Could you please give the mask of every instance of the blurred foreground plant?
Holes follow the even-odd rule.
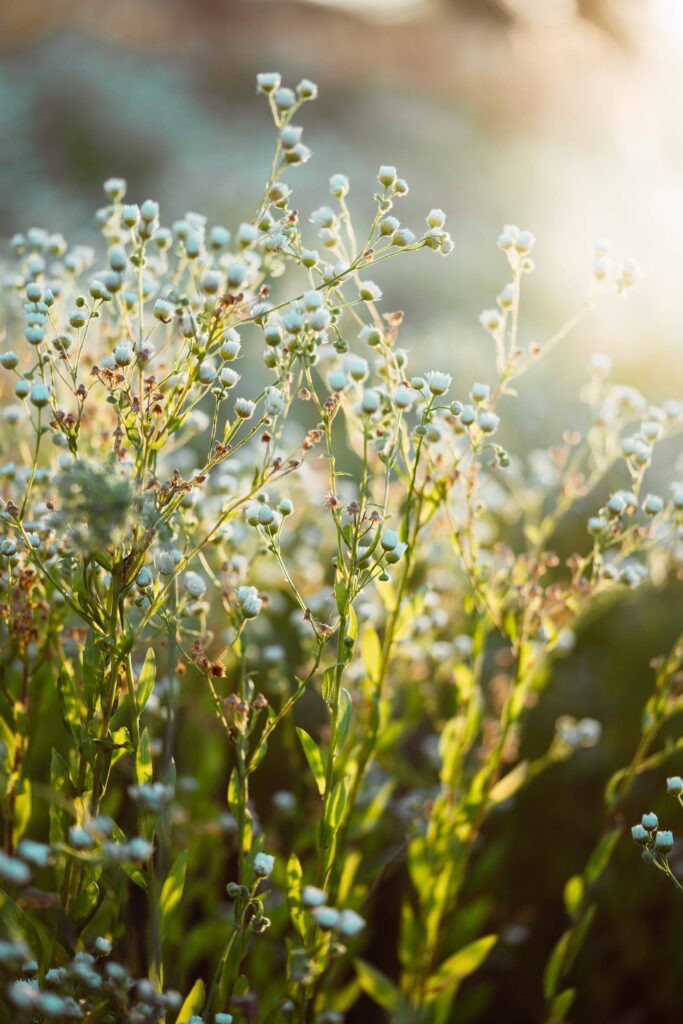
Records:
[[[127,205],[123,180],[106,182],[107,207],[97,213],[107,248],[104,256],[36,228],[12,239],[18,265],[8,279],[6,339],[0,362],[16,396],[3,409],[0,720],[4,852],[0,857],[5,1019],[337,1021],[365,992],[397,1021],[446,1022],[460,983],[482,963],[497,942],[478,919],[454,914],[485,820],[542,770],[599,739],[598,722],[561,718],[549,749],[537,760],[518,759],[521,725],[583,620],[645,580],[649,558],[662,578],[677,555],[683,511],[683,487],[662,497],[642,492],[655,443],[681,429],[680,404],[651,405],[634,389],[611,384],[606,358],[595,357],[585,392],[591,426],[525,462],[495,442],[501,402],[514,395],[513,382],[566,335],[605,290],[627,291],[639,275],[633,262],[616,267],[599,247],[586,302],[547,343],[520,348],[519,315],[522,279],[533,270],[534,236],[509,224],[498,239],[511,278],[480,320],[496,346],[494,383],[462,383],[454,400],[450,374],[434,369],[413,373],[399,340],[402,312],[378,313],[382,290],[365,272],[388,259],[427,248],[446,254],[452,249],[442,210],[431,210],[421,233],[403,227],[393,210],[409,188],[391,166],[380,167],[372,223],[357,236],[347,204],[349,181],[340,173],[330,179],[331,204],[312,213],[321,250],[309,249],[283,173],[311,156],[293,119],[317,88],[305,79],[292,91],[273,73],[257,77],[278,131],[271,172],[253,217],[232,233],[194,213],[164,228],[155,201]],[[360,957],[376,891],[395,865],[406,863],[412,888],[403,894],[396,982]],[[562,561],[551,546],[559,523],[581,500],[594,502],[585,550]],[[619,464],[625,488],[595,500],[596,487]],[[270,761],[282,787],[265,799],[259,780]]]

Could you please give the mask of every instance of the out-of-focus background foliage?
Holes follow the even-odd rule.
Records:
[[[513,221],[537,233],[537,268],[525,295],[524,341],[542,340],[582,302],[596,238],[609,238],[619,256],[636,256],[646,277],[629,301],[609,300],[522,383],[516,408],[509,407],[505,443],[516,454],[554,441],[565,427],[584,423],[578,393],[589,351],[606,351],[615,361],[615,376],[646,391],[654,401],[683,396],[681,349],[683,274],[683,0],[365,0],[292,2],[281,0],[4,0],[0,8],[0,231],[3,236],[35,224],[68,233],[73,241],[91,238],[102,179],[114,173],[128,178],[131,201],[157,198],[166,224],[192,208],[230,225],[248,216],[269,164],[273,130],[253,83],[257,70],[278,70],[294,82],[304,75],[318,81],[322,98],[306,111],[305,128],[315,159],[291,176],[303,214],[325,200],[327,177],[336,170],[349,174],[358,215],[368,208],[378,164],[395,163],[412,186],[408,204],[416,220],[432,205],[446,209],[457,250],[448,261],[429,257],[400,263],[390,281],[377,272],[390,308],[406,308],[404,343],[414,350],[416,367],[450,370],[463,382],[491,379],[489,340],[476,320],[507,278],[495,241],[501,223]],[[553,769],[487,830],[488,853],[469,887],[489,899],[508,937],[471,990],[464,989],[460,1019],[527,1024],[540,1018],[542,965],[565,924],[561,895],[563,882],[582,867],[602,824],[601,789],[608,775],[630,758],[651,681],[650,659],[668,649],[681,624],[681,587],[674,584],[628,600],[585,631],[529,722],[528,749],[541,749],[559,712],[598,717],[606,729],[599,747]],[[679,1015],[683,989],[676,953],[683,924],[683,903],[624,841],[601,888],[597,921],[575,968],[579,994],[572,1020],[638,1024]],[[398,911],[390,880],[382,894],[369,959],[391,973],[391,955],[381,941],[395,927]],[[629,810],[633,821],[651,803],[674,829],[679,825],[672,802],[662,802],[665,769],[637,787]],[[585,541],[583,519],[577,516],[560,539],[564,552]],[[670,480],[678,446],[666,450],[671,464],[654,469]],[[369,1020],[367,1005],[351,1019]],[[683,757],[668,771],[683,773]]]

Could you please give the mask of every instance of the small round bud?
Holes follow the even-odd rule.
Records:
[[[397,173],[395,166],[387,165],[381,165],[377,175],[379,183],[386,187],[390,187],[394,185],[396,181]]]
[[[657,830],[655,837],[655,851],[665,855],[671,852],[674,846],[674,840],[673,833],[668,830]]]
[[[668,777],[666,781],[667,787],[667,793],[674,795],[680,795],[683,791],[683,780],[680,776]]]
[[[257,92],[266,94],[271,93],[280,87],[281,83],[281,75],[278,73],[259,73],[256,78],[257,84]]]
[[[49,385],[42,383],[35,383],[31,386],[30,393],[30,400],[32,404],[38,408],[42,408],[49,403],[51,391]]]

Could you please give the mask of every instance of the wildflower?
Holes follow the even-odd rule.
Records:
[[[395,530],[385,530],[380,541],[382,548],[386,551],[393,551],[397,546],[399,542],[399,537]]]
[[[477,403],[486,402],[490,396],[490,389],[489,385],[482,383],[474,383],[471,392],[472,399]]]
[[[104,182],[103,189],[106,196],[110,199],[118,202],[125,196],[127,185],[125,179],[116,177],[111,177]]]
[[[350,186],[348,177],[346,175],[337,173],[330,177],[329,182],[330,194],[337,198],[343,198],[348,194]]]
[[[236,594],[242,613],[245,618],[255,618],[260,612],[262,605],[262,600],[259,596],[257,588],[252,586],[242,586],[237,588]]]
[[[641,821],[643,827],[650,831],[658,828],[658,818],[656,814],[652,812],[648,812],[643,815]]]
[[[678,795],[683,793],[683,780],[680,776],[668,777],[666,781],[667,787],[667,792],[673,795]]]
[[[658,830],[655,835],[655,851],[665,855],[673,850],[674,842],[673,832],[666,830]]]
[[[318,88],[317,84],[308,79],[302,79],[297,86],[297,93],[300,99],[307,101],[316,99],[318,94]]]
[[[19,359],[17,355],[13,351],[10,350],[0,353],[0,366],[6,369],[13,369],[18,365]]]
[[[204,578],[196,572],[188,571],[183,574],[183,583],[186,589],[191,596],[198,599],[203,596],[207,589],[207,584]]]
[[[30,400],[32,404],[38,408],[42,408],[49,403],[51,392],[49,385],[42,383],[34,383],[30,389]]]
[[[407,549],[407,544],[399,541],[394,548],[386,552],[385,560],[389,564],[396,564],[404,554]]]
[[[446,215],[442,209],[433,209],[427,214],[426,221],[429,228],[441,228],[444,226],[446,219]]]
[[[328,385],[331,391],[340,392],[346,388],[349,382],[346,373],[342,370],[333,370],[328,377]]]
[[[390,165],[383,165],[379,167],[378,178],[379,183],[386,187],[392,186],[396,183],[397,172],[395,167]]]
[[[294,91],[289,88],[283,87],[278,87],[273,94],[273,99],[276,106],[279,110],[284,111],[289,109],[294,106],[296,99]]]
[[[487,410],[480,413],[477,421],[479,426],[483,433],[488,434],[495,432],[497,430],[500,421],[498,416],[494,412]]]
[[[275,859],[274,856],[259,852],[254,856],[254,871],[257,876],[265,878],[269,876],[273,871]]]
[[[238,417],[242,419],[249,419],[253,414],[256,407],[254,402],[248,399],[240,397],[235,402],[235,412]]]
[[[642,506],[644,512],[648,515],[655,515],[661,512],[664,506],[664,502],[662,498],[656,495],[648,494],[643,501]]]
[[[400,248],[403,248],[413,244],[416,240],[416,236],[412,230],[408,228],[399,228],[392,234],[392,244]]]
[[[634,841],[639,844],[643,845],[647,843],[649,839],[649,832],[639,823],[631,827],[631,834]]]
[[[226,388],[231,388],[239,382],[241,375],[231,368],[226,366],[224,366],[219,372],[219,379],[221,384]]]
[[[402,411],[410,408],[414,401],[415,396],[409,389],[402,385],[396,390],[393,396],[393,401],[396,407]]]
[[[17,847],[17,853],[23,860],[36,867],[44,867],[48,865],[50,856],[50,847],[46,844],[34,841],[27,838],[22,838]]]
[[[257,91],[268,94],[273,92],[281,86],[281,75],[278,73],[259,73],[257,76]]]
[[[339,921],[340,915],[339,911],[334,908],[322,905],[317,905],[312,910],[312,915],[319,927],[325,930],[330,930],[335,928]]]
[[[359,294],[361,299],[366,302],[375,302],[382,298],[382,292],[378,285],[371,281],[365,281],[360,283]]]
[[[361,408],[364,413],[371,414],[377,411],[379,407],[380,401],[378,393],[370,388],[364,391],[361,401]]]
[[[28,867],[22,861],[10,856],[0,850],[0,876],[6,883],[22,885],[27,883],[31,877],[31,873]]]
[[[358,934],[362,931],[366,924],[365,920],[356,912],[349,909],[344,909],[340,914],[335,929],[338,933],[345,937],[350,938]]]
[[[434,396],[441,396],[445,394],[451,386],[452,378],[450,374],[437,371],[430,371],[425,376],[428,388]]]
[[[305,885],[302,891],[302,901],[303,905],[310,908],[322,906],[327,902],[327,894],[321,889],[315,886],[309,885]]]

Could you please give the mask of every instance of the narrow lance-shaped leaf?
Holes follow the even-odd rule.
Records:
[[[296,731],[301,743],[305,756],[315,780],[318,789],[321,796],[325,794],[325,761],[322,753],[313,739],[303,728],[297,727]]]

